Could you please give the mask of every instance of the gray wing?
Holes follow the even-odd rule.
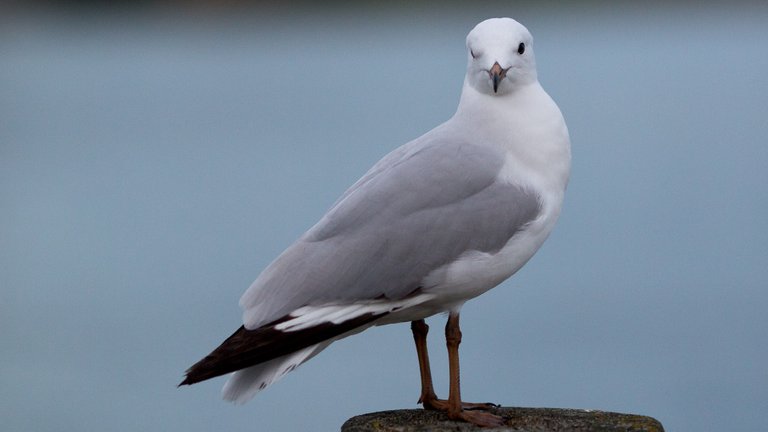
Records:
[[[377,164],[342,196],[319,222],[271,263],[241,298],[246,328],[253,328],[281,317],[302,306],[334,302],[349,302],[379,298],[400,299],[417,290],[425,276],[435,269],[456,259],[468,250],[496,252],[519,230],[538,215],[540,208],[538,197],[530,191],[495,181],[504,159],[501,151],[465,141],[441,138],[428,134],[396,150]]]

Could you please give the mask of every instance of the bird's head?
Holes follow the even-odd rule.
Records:
[[[468,60],[467,74],[466,78],[470,86],[481,93],[491,95],[501,95],[512,92],[517,86],[537,81],[532,35],[523,25],[510,18],[492,18],[479,23],[468,35],[466,41]]]

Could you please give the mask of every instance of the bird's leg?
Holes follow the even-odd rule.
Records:
[[[411,327],[418,357],[421,382],[421,392],[418,403],[422,403],[425,409],[442,409],[434,404],[438,401],[434,391],[431,374],[427,344],[427,335],[430,327],[423,320],[411,321]]]
[[[447,403],[447,414],[450,419],[467,421],[482,427],[492,427],[504,425],[503,418],[495,415],[488,412],[465,410],[461,401],[460,389],[459,356],[458,348],[461,341],[462,336],[459,325],[459,316],[458,312],[450,312],[448,320],[445,329],[445,334],[449,360],[449,397]]]
[[[429,360],[427,344],[427,335],[430,327],[421,319],[416,321],[412,321],[411,326],[418,358],[421,382],[421,392],[418,403],[422,404],[425,409],[430,410],[447,411],[448,407],[448,400],[444,399],[438,399],[434,391]],[[482,403],[462,402],[463,409],[487,409],[498,406],[491,403]]]

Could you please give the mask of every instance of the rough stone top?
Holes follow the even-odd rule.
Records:
[[[589,410],[543,408],[525,408],[503,407],[489,410],[495,414],[502,416],[505,421],[505,426],[498,428],[482,428],[466,423],[448,420],[445,413],[420,409],[385,411],[366,414],[354,417],[345,422],[341,429],[342,432],[444,432],[495,431],[536,432],[558,432],[562,431],[577,432],[663,432],[664,430],[660,422],[650,417],[638,415]]]

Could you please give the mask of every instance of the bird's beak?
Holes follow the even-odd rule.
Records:
[[[503,69],[498,62],[495,62],[491,69],[490,68],[489,74],[492,80],[494,93],[497,92],[500,81],[505,78],[507,70]]]

